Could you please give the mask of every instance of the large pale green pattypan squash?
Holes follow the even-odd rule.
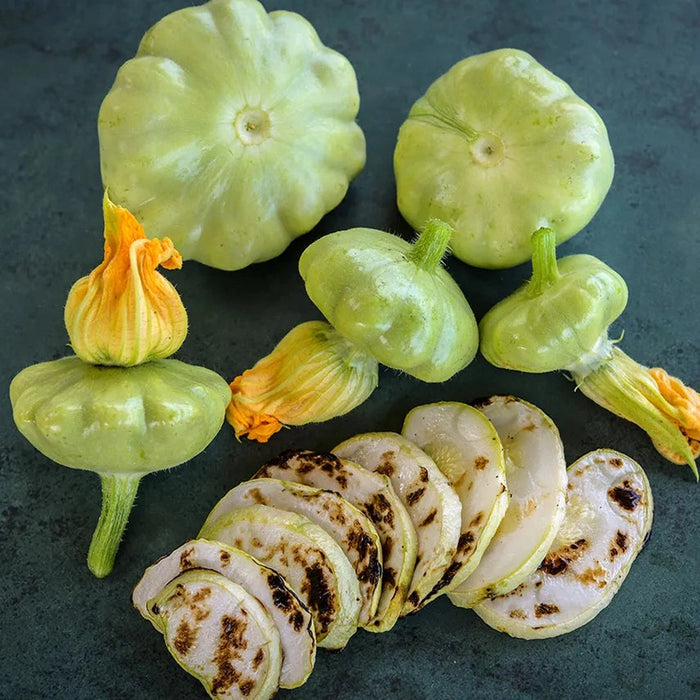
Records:
[[[278,256],[294,238],[311,230],[326,213],[341,203],[350,182],[365,165],[365,139],[355,120],[360,104],[354,69],[345,57],[323,45],[313,27],[302,16],[286,11],[267,12],[257,0],[213,0],[203,5],[179,10],[161,19],[144,35],[135,57],[123,64],[101,107],[98,124],[103,183],[115,201],[131,210],[151,236],[169,236],[185,259],[194,259],[217,268],[233,270]]]
[[[453,255],[465,262],[482,268],[504,268],[524,262],[530,258],[530,234],[543,225],[555,230],[560,243],[581,230],[594,216],[611,185],[614,167],[613,157],[604,123],[592,107],[575,95],[571,88],[524,51],[503,49],[466,58],[436,80],[414,105],[400,130],[394,156],[398,207],[412,227],[419,229],[431,218],[443,219],[456,230],[451,243]]]

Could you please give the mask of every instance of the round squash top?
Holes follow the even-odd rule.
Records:
[[[102,179],[115,201],[133,212],[150,236],[169,236],[185,259],[194,259],[219,269],[233,270],[278,256],[294,238],[307,232],[344,198],[350,182],[365,164],[365,138],[355,120],[360,106],[355,70],[344,56],[323,45],[312,25],[298,14],[281,10],[268,14],[258,0],[213,0],[203,5],[178,10],[161,19],[144,35],[135,57],[123,64],[101,106],[98,122]]]
[[[556,259],[554,232],[542,228],[533,235],[533,274],[530,280],[490,309],[481,319],[479,325],[481,352],[488,361],[497,366],[528,372],[540,373],[564,369],[574,371],[588,362],[599,363],[609,345],[608,328],[626,308],[628,291],[624,278],[596,257],[583,253]]]
[[[417,230],[430,218],[441,218],[456,229],[451,243],[453,255],[466,263],[483,268],[503,268],[520,264],[530,257],[530,234],[544,225],[556,230],[559,243],[581,230],[595,214],[612,184],[614,162],[606,128],[596,111],[574,93],[570,86],[521,50],[501,49],[465,58],[436,80],[412,108],[399,133],[394,156],[398,206],[405,219]]]
[[[441,263],[452,230],[444,222],[430,221],[413,244],[395,235],[375,229],[357,228],[329,234],[314,242],[302,254],[298,265],[309,297],[339,333],[387,366],[407,373],[427,382],[444,382],[470,363],[478,350],[478,328],[472,311],[462,291]]]
[[[104,473],[129,474],[145,473],[176,466],[194,457],[208,445],[221,428],[231,393],[226,381],[212,370],[171,359],[161,359],[126,368],[98,366],[85,363],[74,355],[57,360],[36,364],[21,371],[11,382],[10,395],[16,426],[35,448],[54,461],[64,466]]]

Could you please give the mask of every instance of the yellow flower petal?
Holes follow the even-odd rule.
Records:
[[[378,385],[378,362],[345,339],[329,324],[319,321],[311,321],[297,326],[284,337],[271,353],[257,362],[253,368],[244,372],[231,383],[233,397],[227,412],[227,419],[234,428],[237,437],[246,436],[250,439],[265,442],[284,426],[320,422],[345,414],[363,402]]]
[[[93,364],[128,366],[171,355],[180,347],[187,333],[187,314],[179,296],[172,284],[157,271],[158,265],[171,270],[182,267],[182,259],[170,239],[147,239],[142,227],[128,210],[113,204],[105,192],[103,203],[105,227],[104,261],[90,275],[77,281],[69,292],[64,315],[73,350],[84,361]]]

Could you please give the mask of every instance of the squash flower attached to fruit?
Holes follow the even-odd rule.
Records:
[[[141,478],[147,473],[176,466],[200,453],[220,430],[231,392],[225,380],[213,371],[168,358],[184,341],[187,331],[187,313],[174,286],[156,271],[159,265],[170,269],[181,267],[181,257],[169,239],[146,239],[143,228],[127,210],[113,204],[105,193],[104,202],[105,236],[104,261],[88,276],[77,281],[69,293],[65,309],[65,322],[75,355],[27,367],[14,378],[9,389],[14,419],[19,431],[43,454],[63,466],[97,472],[102,484],[102,511],[88,551],[88,567],[100,578],[110,573]]]
[[[105,187],[141,221],[150,236],[170,236],[185,260],[193,259],[218,269],[233,270],[280,255],[295,238],[309,231],[344,198],[350,183],[364,168],[366,155],[365,136],[356,121],[360,103],[355,71],[346,57],[323,44],[312,25],[297,13],[286,11],[267,12],[258,0],[212,0],[204,4],[180,9],[162,18],[145,33],[135,56],[123,64],[100,108],[98,124],[102,181]]]
[[[506,48],[467,57],[438,78],[412,107],[399,132],[394,157],[398,208],[411,226],[420,229],[428,218],[439,218],[453,226],[452,252],[459,260],[480,268],[506,268],[525,262],[530,258],[530,236],[537,227],[548,226],[555,230],[558,244],[568,239],[588,224],[605,198],[613,179],[614,161],[605,124],[593,108],[574,93],[570,86],[523,51]]]
[[[578,389],[601,406],[641,427],[649,435],[658,451],[673,463],[688,463],[697,479],[698,473],[695,459],[700,453],[700,395],[660,368],[647,368],[629,357],[608,336],[607,328],[625,309],[628,293],[623,278],[597,258],[582,254],[556,259],[555,235],[550,229],[541,228],[532,237],[532,277],[525,285],[493,307],[480,321],[481,352],[490,363],[499,367],[535,373],[563,370],[571,375]]]
[[[311,321],[295,327],[272,352],[231,382],[233,397],[226,416],[238,435],[264,442],[283,427],[323,421],[346,413],[366,400],[377,386],[379,363],[427,382],[444,382],[470,363],[478,349],[478,329],[472,310],[458,286],[441,264],[453,229],[441,221],[430,220],[413,244],[386,232],[361,227],[329,234],[312,243],[301,255],[299,269],[309,296],[328,321]]]
[[[64,318],[73,351],[84,362],[100,365],[130,366],[154,359],[168,357],[179,349],[187,334],[187,315],[178,293],[170,282],[155,271],[159,265],[167,269],[179,269],[182,265],[182,258],[170,240],[147,239],[141,226],[127,210],[113,204],[106,193],[103,204],[105,227],[104,261],[89,275],[75,282],[69,293],[64,313]]]

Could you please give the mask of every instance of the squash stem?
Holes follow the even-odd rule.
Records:
[[[139,485],[142,473],[125,475],[121,474],[100,474],[102,490],[102,510],[90,544],[87,560],[90,571],[98,578],[103,578],[111,572],[115,559]]]
[[[431,219],[426,224],[418,239],[413,243],[410,258],[418,267],[428,271],[436,270],[448,249],[449,243],[454,231],[450,225],[438,219]]]
[[[537,296],[545,289],[560,278],[556,256],[556,236],[551,229],[543,227],[534,232],[531,239],[532,251],[532,261],[533,273],[528,288],[532,296]]]

